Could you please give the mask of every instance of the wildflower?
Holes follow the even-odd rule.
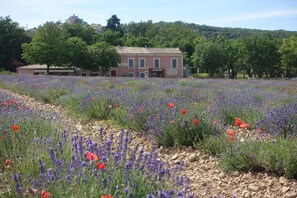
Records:
[[[101,170],[106,168],[106,166],[102,163],[99,162],[96,164],[96,168]]]
[[[229,141],[233,141],[234,140],[233,136],[229,136],[228,139]]]
[[[10,164],[11,164],[10,160],[6,160],[5,163],[6,166]]]
[[[217,121],[213,121],[213,125],[217,125],[219,123]]]
[[[228,130],[227,133],[229,136],[234,136],[234,131],[232,130]]]
[[[236,126],[241,126],[239,125],[243,123],[241,121],[240,118],[236,118],[234,122],[235,127]]]
[[[98,156],[93,153],[92,153],[88,151],[87,151],[85,155],[86,159],[86,160],[91,161],[91,160],[96,161],[98,160]]]
[[[10,103],[6,101],[4,102],[3,103],[4,106],[8,106],[9,104]]]
[[[243,122],[238,126],[241,128],[245,129],[250,125],[248,124]]]
[[[181,114],[185,115],[187,113],[186,109],[182,109]]]
[[[45,191],[46,190],[42,190],[41,193],[41,198],[47,198],[51,196],[51,194],[50,193]]]
[[[170,108],[173,108],[174,106],[174,104],[173,103],[169,103],[166,105]]]
[[[174,120],[171,120],[170,123],[171,124],[173,125],[175,122]]]
[[[11,103],[15,104],[18,103],[14,100],[10,100]]]
[[[195,126],[196,125],[198,124],[198,120],[197,119],[193,119],[192,122]]]
[[[15,132],[19,131],[19,126],[15,124],[12,125],[12,130]]]
[[[118,111],[120,109],[117,107],[113,110]]]
[[[9,165],[5,165],[4,168],[5,171],[9,169],[10,166]]]
[[[101,198],[112,198],[112,196],[108,195],[102,195]]]
[[[32,86],[39,87],[41,85],[38,83],[36,83]]]
[[[260,128],[257,129],[258,133],[262,133],[262,129]]]

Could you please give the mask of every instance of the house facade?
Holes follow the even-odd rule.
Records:
[[[181,51],[177,48],[157,48],[135,47],[121,47],[115,47],[121,58],[121,62],[119,63],[118,67],[114,67],[109,70],[104,76],[117,77],[139,77],[144,78],[148,77],[175,78],[179,78],[183,77],[183,56]],[[101,71],[97,71],[93,72],[82,70],[74,70],[61,67],[51,67],[49,74],[52,75],[66,75],[73,76],[77,75],[82,76],[99,76],[103,73]],[[18,67],[18,75],[41,75],[45,74],[46,70],[46,65],[26,65],[28,66]]]
[[[176,78],[183,77],[183,59],[182,52],[177,48],[156,48],[134,47],[122,47],[118,46],[116,48],[121,58],[121,62],[118,67],[111,68],[108,76],[115,77],[155,77],[172,78]]]

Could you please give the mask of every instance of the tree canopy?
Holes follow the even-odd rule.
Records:
[[[10,17],[0,17],[0,70],[4,69],[5,70],[15,71],[17,66],[21,65],[24,62],[21,58],[21,53],[22,51],[21,44],[30,41],[30,37],[26,34],[24,29],[20,27],[18,23],[12,21]]]
[[[22,45],[23,49],[23,53],[22,55],[24,59],[30,63],[39,64],[43,64],[47,65],[47,73],[49,73],[49,68],[52,66],[63,66],[65,63],[66,45],[67,35],[63,29],[56,24],[52,22],[46,22],[43,26],[39,26],[35,34],[32,39],[32,43],[26,43]]]

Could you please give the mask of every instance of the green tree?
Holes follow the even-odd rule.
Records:
[[[82,39],[89,45],[93,44],[94,39],[95,31],[92,27],[86,24],[80,23],[67,23],[63,25],[63,27],[70,36],[71,37],[78,37]]]
[[[297,36],[293,36],[283,39],[282,43],[279,49],[279,53],[281,54],[281,64],[283,69],[284,69],[286,76],[287,77],[292,77],[297,75]]]
[[[194,66],[198,67],[208,72],[210,76],[213,76],[220,68],[221,70],[225,67],[226,61],[226,57],[227,59],[226,53],[223,47],[220,42],[211,41],[203,42],[203,40],[199,40],[198,43],[199,43],[194,54],[193,53],[193,58]]]
[[[88,70],[90,69],[89,66],[89,58],[88,47],[86,43],[81,38],[75,37],[69,37],[67,41],[67,65],[72,68],[80,67],[80,68]]]
[[[48,75],[49,69],[53,66],[62,66],[66,65],[67,61],[66,56],[66,49],[67,49],[66,45],[67,35],[63,29],[56,24],[52,22],[48,22],[43,25],[38,27],[34,35],[31,43],[26,43],[22,45],[23,51],[22,57],[30,63],[37,64],[44,64],[48,66],[46,71]]]
[[[115,32],[121,33],[120,34],[120,36],[123,36],[123,30],[120,23],[120,19],[115,15],[113,15],[107,20],[107,24],[106,29],[109,29]]]
[[[117,67],[120,62],[120,56],[117,51],[115,47],[108,44],[109,43],[103,42],[98,42],[100,43],[96,43],[90,46],[88,46],[88,48],[90,56],[90,70],[96,70],[101,69],[102,73],[102,75],[106,75],[105,74],[109,69],[113,67]]]
[[[262,34],[258,35],[254,35],[244,40],[244,47],[246,48],[247,56],[247,64],[251,65],[253,72],[257,74],[259,76],[258,77],[262,78],[264,72],[266,75],[270,73],[270,76],[273,77],[275,72],[275,68],[277,68],[279,64],[280,60],[280,56],[278,52],[278,43],[277,39],[273,37],[269,34]]]
[[[119,32],[113,31],[110,29],[106,30],[102,33],[95,36],[97,37],[95,38],[96,42],[105,42],[111,44],[109,45],[118,46],[122,46],[123,42],[123,40],[121,34]]]
[[[5,69],[3,70],[8,70],[14,72],[16,71],[16,66],[24,61],[21,58],[21,53],[22,51],[21,44],[26,42],[30,42],[30,37],[26,35],[25,31],[24,29],[19,27],[18,23],[14,22],[9,18],[11,17],[6,17],[4,18],[0,17],[0,70]]]

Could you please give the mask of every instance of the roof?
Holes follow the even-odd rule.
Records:
[[[119,54],[179,54],[183,53],[178,49],[180,48],[155,48],[137,47],[128,47],[118,46],[116,48]]]
[[[38,64],[34,64],[30,65],[22,66],[20,68],[36,69],[46,69],[47,67],[47,65],[43,64],[42,65]],[[61,67],[51,66],[50,69],[56,69],[54,68],[63,69],[68,69],[70,68]]]

